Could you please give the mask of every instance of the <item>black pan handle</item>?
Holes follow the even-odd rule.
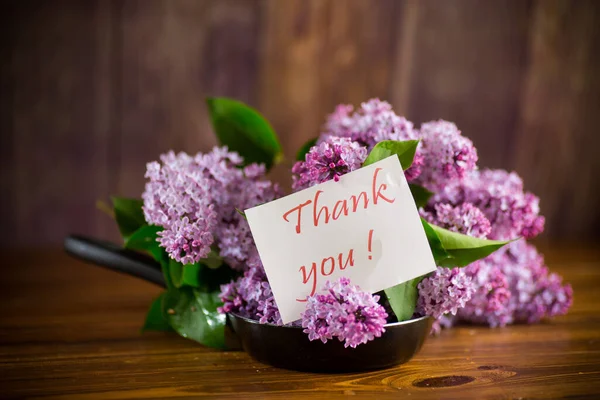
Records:
[[[116,271],[140,278],[147,281],[158,285],[162,287],[166,287],[164,278],[160,264],[148,256],[128,249],[125,249],[113,243],[79,235],[68,235],[64,241],[64,249],[70,255],[81,260]]]

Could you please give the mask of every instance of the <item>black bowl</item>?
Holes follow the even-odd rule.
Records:
[[[227,326],[239,340],[243,349],[259,362],[286,369],[315,372],[354,372],[387,368],[407,362],[419,351],[430,332],[433,319],[429,317],[423,317],[401,322],[386,324],[384,333],[380,337],[354,348],[345,348],[343,343],[335,339],[323,344],[320,340],[310,341],[301,327],[281,326],[270,324],[262,324],[257,321],[227,313]]]

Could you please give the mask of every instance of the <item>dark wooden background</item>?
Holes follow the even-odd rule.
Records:
[[[600,156],[600,129],[600,1],[512,0],[508,1],[292,0],[216,0],[74,1],[12,1],[2,3],[2,43],[0,83],[1,241],[4,246],[55,245],[70,231],[115,238],[113,222],[95,209],[95,202],[112,194],[139,196],[143,188],[145,164],[167,150],[205,151],[215,144],[207,119],[203,97],[213,95],[236,97],[260,109],[272,122],[281,137],[286,154],[291,157],[300,144],[317,134],[325,116],[338,102],[358,103],[374,96],[389,100],[398,112],[416,123],[439,118],[453,120],[478,146],[481,165],[518,170],[529,188],[542,198],[542,209],[547,218],[546,239],[595,240],[600,236]],[[282,182],[287,182],[287,174],[282,166],[273,175]]]

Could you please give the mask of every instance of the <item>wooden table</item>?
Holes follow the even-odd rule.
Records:
[[[513,326],[501,329],[467,326],[452,329],[428,340],[419,355],[407,364],[383,371],[349,374],[309,374],[277,369],[254,361],[242,352],[223,352],[206,348],[172,334],[154,333],[140,335],[139,331],[148,305],[161,289],[144,282],[75,261],[58,251],[39,251],[5,252],[0,289],[2,303],[0,315],[0,395],[7,397],[83,399],[107,399],[209,397],[331,397],[343,395],[457,399],[472,398],[600,398],[600,249],[553,246],[547,250],[548,265],[572,283],[575,293],[575,303],[569,315],[533,326]]]

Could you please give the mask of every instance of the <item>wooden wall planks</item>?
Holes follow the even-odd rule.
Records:
[[[504,166],[512,150],[520,86],[525,62],[531,1],[508,2],[504,1],[482,2],[475,0],[461,0],[452,2],[415,2],[418,14],[414,29],[411,62],[413,71],[409,80],[410,88],[406,113],[411,120],[421,122],[443,118],[454,121],[464,134],[473,140],[478,149],[480,158],[486,166],[495,167]]]
[[[530,43],[530,61],[524,76],[522,99],[519,105],[519,118],[515,139],[512,166],[523,175],[532,191],[545,194],[543,205],[552,235],[567,237],[598,236],[597,230],[600,223],[599,201],[600,187],[600,158],[598,152],[600,148],[600,133],[598,127],[598,115],[600,105],[600,4],[592,0],[581,2],[541,1],[537,3],[532,24]]]
[[[4,60],[8,65],[9,81],[11,86],[9,102],[2,104],[10,108],[11,131],[1,133],[11,137],[10,150],[12,165],[4,167],[12,174],[10,187],[2,186],[3,197],[10,197],[11,208],[3,208],[3,215],[11,215],[11,225],[3,225],[2,241],[7,243],[40,244],[60,241],[57,235],[68,230],[97,232],[101,235],[109,222],[94,213],[90,213],[89,205],[109,191],[109,147],[106,103],[110,95],[105,88],[109,79],[106,74],[106,60],[108,56],[104,25],[105,15],[101,2],[74,2],[62,1],[51,4],[46,2],[29,2],[14,7],[11,24],[12,47],[9,58]]]
[[[264,53],[260,83],[260,108],[281,136],[285,153],[292,157],[300,146],[313,137],[317,136],[326,114],[332,111],[336,104],[344,102],[357,104],[371,97],[387,98],[389,94],[393,32],[394,1],[379,1],[377,7],[373,7],[367,2],[358,0],[344,1],[344,7],[339,7],[340,2],[332,0],[322,1],[306,1],[302,0],[284,1],[271,0],[266,3],[264,34]],[[289,172],[277,169],[277,178],[289,182]]]
[[[398,112],[418,123],[442,117],[454,121],[478,146],[482,166],[516,169],[525,179],[527,187],[542,197],[542,209],[548,220],[546,238],[597,238],[600,159],[596,154],[600,139],[595,116],[600,106],[600,3],[595,1],[511,0],[492,2],[458,0],[450,3],[433,1],[291,0],[132,0],[88,1],[62,0],[57,2],[25,1],[7,3],[3,17],[1,88],[1,238],[3,245],[60,244],[63,235],[72,231],[117,238],[112,222],[95,210],[95,201],[115,193],[134,197],[143,190],[145,163],[167,150],[207,151],[214,143],[203,102],[206,94],[236,97],[260,109],[272,122],[281,137],[286,154],[292,157],[299,145],[317,134],[325,115],[339,102],[356,104],[373,96],[390,100]],[[276,180],[287,183],[288,173],[282,165],[273,172]]]

